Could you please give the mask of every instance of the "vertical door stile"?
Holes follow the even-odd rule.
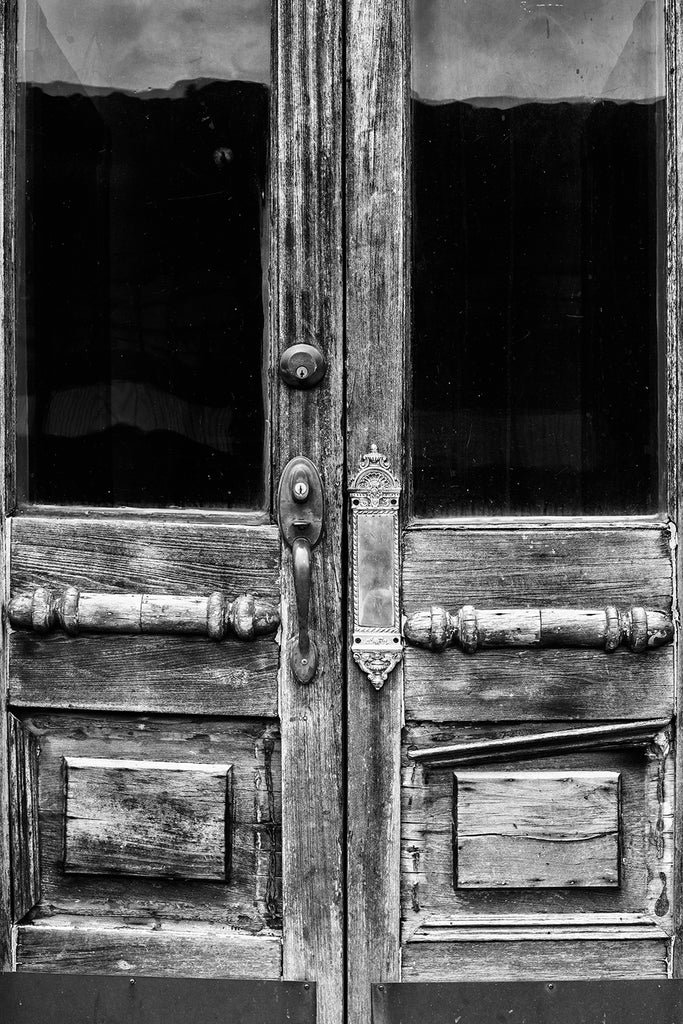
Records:
[[[347,387],[347,480],[355,477],[361,457],[375,444],[403,484],[402,508],[406,499],[404,456],[404,363],[409,329],[407,211],[407,141],[408,57],[407,6],[403,0],[383,0],[369,5],[363,0],[350,0],[347,6],[346,55],[347,64],[346,149],[346,235],[347,257],[346,295]],[[348,874],[348,1024],[358,1024],[370,1020],[370,984],[400,979],[399,923],[400,777],[400,742],[403,708],[403,671],[399,664],[378,691],[354,663],[349,651],[347,712]]]
[[[666,102],[667,118],[667,362],[667,406],[668,465],[667,487],[668,509],[677,530],[676,546],[673,552],[674,594],[673,617],[677,626],[674,651],[675,695],[675,709],[677,732],[675,775],[674,830],[674,892],[681,894],[683,882],[683,819],[680,799],[683,783],[683,745],[680,740],[680,712],[683,693],[683,651],[680,624],[680,593],[683,576],[683,553],[681,549],[681,510],[683,506],[683,479],[681,473],[681,459],[683,455],[683,418],[681,410],[683,391],[683,367],[681,363],[681,325],[683,321],[681,262],[683,258],[683,205],[681,201],[681,184],[683,180],[683,109],[680,104],[683,88],[683,41],[680,22],[681,8],[677,0],[665,0],[665,21],[667,88]],[[673,948],[670,969],[674,978],[683,978],[683,903],[679,897],[675,903]]]
[[[328,369],[323,381],[310,390],[290,389],[275,376],[273,410],[274,478],[276,482],[291,457],[304,456],[312,461],[322,477],[325,503],[324,534],[312,558],[311,624],[321,660],[311,685],[301,685],[293,678],[287,653],[289,639],[297,632],[291,549],[282,547],[282,648],[280,682],[283,778],[283,835],[284,979],[317,982],[319,1024],[341,1024],[343,1013],[343,943],[344,897],[343,875],[342,656],[343,403],[342,130],[342,10],[336,0],[302,4],[296,0],[276,0],[273,50],[274,78],[272,236],[271,328],[273,367],[287,347],[297,343],[314,344],[325,356]]]
[[[6,546],[7,512],[12,503],[14,475],[13,447],[14,429],[13,345],[14,297],[12,261],[14,250],[14,141],[15,103],[14,99],[15,67],[15,4],[10,0],[0,6],[0,140],[0,178],[2,193],[0,197],[0,234],[2,249],[0,264],[0,381],[4,403],[0,419],[0,600],[3,611],[7,604],[8,567],[6,563]],[[0,971],[11,969],[14,958],[13,945],[10,870],[7,686],[7,669],[8,661],[5,618],[3,614],[0,626],[0,761]]]

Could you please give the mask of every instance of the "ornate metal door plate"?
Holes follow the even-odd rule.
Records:
[[[399,519],[400,483],[391,471],[387,458],[373,444],[369,452],[361,457],[358,473],[349,486],[352,526],[353,589],[354,629],[352,640],[353,659],[367,676],[378,691],[403,656],[399,601]]]

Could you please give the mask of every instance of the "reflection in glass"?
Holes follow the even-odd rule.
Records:
[[[394,564],[394,534],[396,519],[393,514],[359,514],[356,518],[356,548],[358,583],[358,625],[362,627],[393,627],[397,625],[395,621]]]
[[[264,416],[262,383],[268,139],[269,0],[21,0],[20,5],[20,122],[24,153],[18,176],[21,234],[18,290],[24,383],[26,497],[33,502],[109,505],[255,507],[264,499]]]
[[[570,0],[552,5],[504,0],[413,0],[414,174],[414,267],[413,415],[416,512],[420,515],[622,513],[649,512],[659,507],[660,340],[664,338],[662,283],[664,263],[664,86],[662,5],[649,0]]]

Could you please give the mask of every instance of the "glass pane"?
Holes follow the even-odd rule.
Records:
[[[19,168],[20,242],[19,276],[21,412],[26,433],[20,453],[27,497],[30,502],[154,506],[253,507],[263,504],[265,432],[263,371],[266,294],[270,1],[263,0],[20,0],[20,133],[23,150]]]
[[[413,0],[414,248],[413,422],[416,507],[417,515],[645,513],[658,508],[662,408],[660,377],[664,331],[665,204],[663,15],[661,3],[639,0],[568,0],[553,4],[496,0]]]

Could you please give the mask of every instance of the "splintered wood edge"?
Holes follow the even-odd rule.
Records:
[[[409,749],[406,754],[410,761],[434,767],[446,767],[553,755],[589,749],[603,749],[645,747],[654,742],[659,733],[670,728],[672,723],[670,719],[651,719],[640,722],[636,721],[539,733],[525,733],[511,737],[487,738],[461,743]]]

